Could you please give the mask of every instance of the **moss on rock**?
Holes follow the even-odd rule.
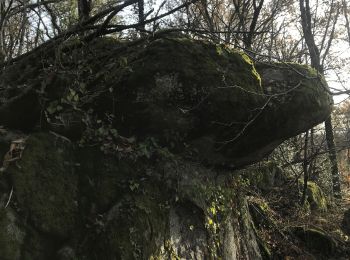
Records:
[[[9,165],[8,172],[13,184],[15,197],[24,215],[30,218],[34,225],[42,231],[59,236],[66,239],[71,234],[76,223],[78,210],[77,199],[77,176],[74,174],[75,170],[74,159],[72,155],[72,151],[71,144],[64,140],[51,134],[37,134],[30,137],[26,142],[26,147],[21,159],[14,164]]]
[[[150,194],[137,196],[133,198],[126,196],[108,212],[106,216],[103,236],[93,251],[100,256],[104,256],[107,259],[117,258],[118,259],[148,259],[149,255],[156,254],[161,250],[162,242],[162,238],[165,238],[168,226],[167,211],[169,210],[163,207],[164,200],[159,200],[160,193],[153,193],[156,197]],[[105,253],[99,253],[102,247]]]
[[[281,185],[285,179],[283,171],[275,162],[271,161],[265,161],[248,167],[244,169],[239,171],[239,173],[243,178],[247,180],[252,187],[257,188],[262,191],[268,191],[272,189],[277,186]]]
[[[271,228],[275,226],[274,222],[272,221],[271,214],[271,210],[267,203],[263,201],[255,199],[251,199],[248,204],[249,206],[250,214],[252,215],[252,219],[256,227],[259,228],[260,226],[263,227]]]
[[[152,40],[141,46],[131,46],[125,49],[123,44],[103,38],[86,45],[74,44],[63,51],[43,50],[44,64],[36,58],[26,58],[5,68],[0,77],[0,85],[7,86],[2,94],[7,97],[7,101],[0,104],[0,121],[7,126],[13,128],[34,127],[39,121],[40,116],[45,115],[40,122],[42,127],[50,129],[74,139],[79,139],[83,131],[93,127],[99,127],[96,121],[108,122],[124,136],[136,136],[140,139],[146,139],[151,135],[174,152],[179,153],[190,150],[201,160],[205,160],[211,164],[229,164],[237,167],[258,161],[284,140],[305,130],[322,121],[329,115],[331,105],[324,81],[318,79],[309,68],[299,65],[287,65],[279,64],[259,65],[256,70],[253,63],[244,53],[206,42],[171,36]],[[26,85],[30,98],[22,95],[18,85]],[[18,77],[12,72],[25,69],[28,78]],[[28,109],[27,104],[35,102],[36,109]],[[56,66],[57,62],[65,65],[64,69]],[[44,103],[44,112],[39,105]],[[25,120],[18,115],[27,115]]]
[[[21,259],[21,251],[24,242],[25,232],[18,221],[16,214],[12,209],[8,208],[6,209],[2,207],[5,206],[1,204],[0,215],[0,245],[1,259],[6,260],[17,260]]]
[[[10,165],[1,178],[5,189],[14,186],[14,195],[11,206],[17,209],[26,234],[25,238],[12,241],[4,250],[10,256],[16,258],[19,249],[25,259],[53,259],[65,254],[84,259],[147,259],[152,256],[212,259],[227,258],[262,259],[246,201],[240,190],[246,183],[239,178],[231,179],[231,171],[205,168],[204,164],[228,164],[237,168],[261,159],[286,138],[299,133],[325,119],[330,111],[329,96],[311,72],[304,68],[307,77],[298,78],[294,69],[278,68],[272,73],[274,82],[267,82],[265,67],[256,67],[245,54],[216,45],[186,38],[166,37],[128,46],[106,39],[99,39],[88,44],[69,43],[56,49],[51,46],[6,67],[0,74],[1,95],[5,98],[0,100],[0,122],[8,127],[32,132],[39,129],[44,132],[30,134],[20,159]],[[0,215],[0,226],[16,223],[6,216]],[[263,187],[271,185],[271,176],[266,174],[261,181]],[[222,174],[228,178],[220,184],[215,176]],[[270,87],[278,90],[281,85],[285,94],[270,92]],[[274,171],[267,164],[266,172]],[[44,61],[37,59],[39,52]],[[301,103],[304,110],[300,113]],[[287,80],[287,84],[278,84]]]
[[[309,202],[312,210],[313,209],[323,211],[327,211],[327,201],[325,196],[323,192],[319,186],[316,183],[312,182],[308,182],[307,191],[307,199]]]
[[[320,253],[324,256],[328,256],[329,257],[333,256],[334,253],[337,247],[337,244],[335,240],[324,232],[324,231],[320,229],[310,228],[299,226],[297,226],[292,228],[292,232],[304,242],[306,247],[310,249],[315,252]]]
[[[324,212],[327,211],[327,201],[326,197],[323,192],[321,188],[314,182],[308,180],[306,194],[307,202],[309,203],[311,210],[322,211]],[[299,181],[299,184],[302,188],[303,184],[302,181]]]

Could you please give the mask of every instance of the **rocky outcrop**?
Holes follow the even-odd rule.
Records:
[[[0,154],[4,157],[0,180],[0,252],[5,252],[5,259],[217,259],[261,259],[261,243],[258,243],[243,190],[246,184],[230,167],[240,167],[259,160],[285,139],[306,130],[326,118],[332,108],[324,81],[308,68],[300,65],[284,64],[261,65],[256,68],[246,54],[204,42],[172,37],[154,40],[137,45],[116,42],[111,39],[100,39],[88,45],[70,41],[55,49],[42,49],[6,67],[0,76],[1,91],[0,110],[0,121],[7,129],[0,129]],[[11,237],[8,243],[3,243],[7,236]]]
[[[166,259],[177,257],[181,259],[205,259],[209,257],[229,259],[261,259],[260,253],[246,201],[235,186],[241,185],[231,177],[226,177],[224,181],[231,184],[225,187],[223,183],[215,185],[215,172],[199,165],[168,155],[163,155],[160,150],[152,156],[152,160],[139,159],[135,161],[117,160],[111,156],[105,156],[95,149],[75,149],[72,143],[53,134],[37,133],[26,139],[25,148],[17,162],[9,165],[2,179],[3,185],[11,185],[13,189],[13,197],[4,191],[0,222],[1,235],[0,240],[0,250],[6,259],[69,259],[73,256],[88,259],[95,255],[100,259]]]
[[[150,136],[176,153],[190,152],[210,164],[223,164],[238,167],[260,160],[284,140],[304,131],[325,120],[330,113],[331,101],[325,81],[310,68],[295,64],[260,64],[256,70],[251,60],[246,54],[215,45],[182,38],[165,38],[152,41],[144,45],[128,48],[111,40],[100,40],[88,46],[74,49],[74,45],[62,49],[66,51],[41,50],[44,63],[31,56],[18,63],[8,66],[0,77],[3,88],[1,95],[4,97],[0,106],[0,122],[10,128],[29,130],[39,126],[46,129],[50,129],[69,138],[79,139],[85,130],[95,123],[101,121],[111,123],[120,134],[127,137],[136,136],[140,141]]]
[[[314,182],[309,181],[307,185],[306,196],[307,196],[307,200],[310,205],[311,210],[314,210],[323,211],[323,212],[327,211],[327,201],[326,197],[323,192],[321,188]]]
[[[328,203],[326,195],[318,184],[312,181],[308,181],[306,189],[306,206],[310,208],[313,211],[326,212],[328,208]],[[299,180],[298,185],[299,183],[299,187],[300,193],[299,191],[300,196],[302,196],[303,184],[304,186],[303,181]]]
[[[260,162],[257,164],[247,167],[239,172],[243,178],[247,179],[252,188],[256,188],[261,191],[266,192],[270,191],[274,188],[280,186],[287,181],[286,176],[282,169],[275,162],[271,161],[266,161],[264,162]]]

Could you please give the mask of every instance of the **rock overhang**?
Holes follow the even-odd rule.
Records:
[[[94,111],[96,117],[102,117],[106,114],[113,115],[113,126],[124,136],[135,136],[140,140],[151,136],[155,138],[160,144],[180,153],[192,150],[198,158],[212,164],[228,164],[238,167],[260,160],[284,140],[300,133],[324,121],[330,115],[332,103],[326,82],[314,71],[303,65],[284,63],[254,64],[246,54],[210,43],[182,38],[166,37],[126,48],[124,44],[106,40],[107,49],[101,39],[83,47],[71,46],[63,52],[47,51],[45,63],[36,58],[36,62],[30,56],[4,69],[0,77],[0,84],[7,87],[1,91],[6,98],[0,105],[0,123],[10,128],[28,130],[28,125],[33,128],[41,123],[41,127],[69,137],[79,138],[84,130],[84,111]],[[19,77],[14,72],[23,69],[26,76]],[[53,121],[60,117],[62,127],[57,127]],[[78,127],[68,121],[81,122]],[[28,113],[28,107],[32,107],[32,113]],[[45,118],[48,122],[42,123]]]

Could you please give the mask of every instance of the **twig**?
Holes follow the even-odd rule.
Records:
[[[13,186],[12,186],[9,196],[8,200],[5,206],[6,209],[10,203],[13,193]]]

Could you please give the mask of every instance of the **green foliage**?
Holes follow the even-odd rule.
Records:
[[[221,45],[216,45],[216,51],[218,55],[222,55],[223,54],[223,50]]]
[[[46,117],[48,121],[49,123],[50,121],[50,115],[52,115],[56,113],[58,113],[63,110],[63,108],[61,104],[60,105],[59,101],[54,101],[50,102],[48,106],[47,106],[45,111]]]
[[[197,198],[193,200],[205,201],[204,211],[205,215],[205,221],[204,225],[208,232],[209,236],[209,247],[208,249],[213,259],[222,259],[223,255],[223,233],[228,223],[227,221],[233,218],[241,217],[244,218],[244,213],[240,211],[241,209],[242,198],[244,197],[245,190],[247,187],[247,182],[239,177],[233,179],[227,178],[227,185],[215,185],[208,183],[206,185],[192,186],[193,191],[196,193]]]

